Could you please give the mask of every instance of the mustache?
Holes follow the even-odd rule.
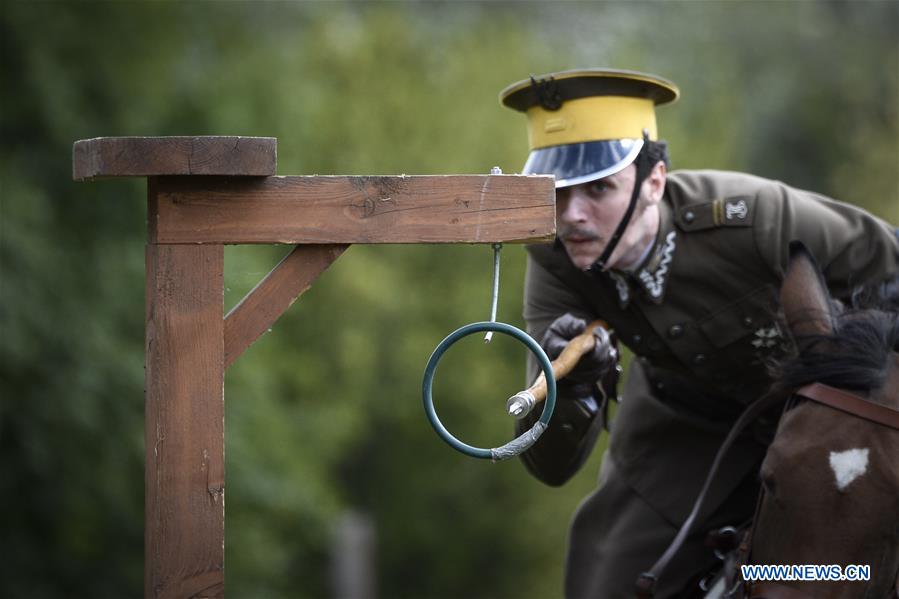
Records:
[[[602,237],[594,231],[570,225],[560,227],[556,235],[562,240],[566,240],[572,237],[579,239],[577,240],[594,241],[601,241]]]

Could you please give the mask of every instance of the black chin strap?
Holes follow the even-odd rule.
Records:
[[[634,185],[628,207],[601,255],[590,267],[589,271],[606,271],[607,263],[628,226],[636,209],[643,183],[651,171],[653,166],[646,150],[646,146],[648,142],[648,132],[644,131],[644,144],[635,161],[636,173]]]

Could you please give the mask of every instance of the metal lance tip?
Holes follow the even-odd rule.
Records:
[[[534,407],[536,403],[534,395],[528,391],[522,391],[509,398],[507,402],[507,413],[517,419],[523,419]]]

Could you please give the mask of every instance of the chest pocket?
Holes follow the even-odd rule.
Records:
[[[720,351],[719,365],[735,367],[762,366],[763,361],[784,344],[784,337],[774,315],[776,291],[773,286],[768,285],[757,289],[729,304],[697,323],[699,328],[709,343]]]

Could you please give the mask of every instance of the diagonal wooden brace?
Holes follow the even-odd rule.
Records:
[[[345,244],[327,244],[323,245],[298,245],[250,292],[226,315],[224,325],[224,359],[226,368],[247,348],[273,324],[299,296],[310,288],[312,284],[349,246]]]

